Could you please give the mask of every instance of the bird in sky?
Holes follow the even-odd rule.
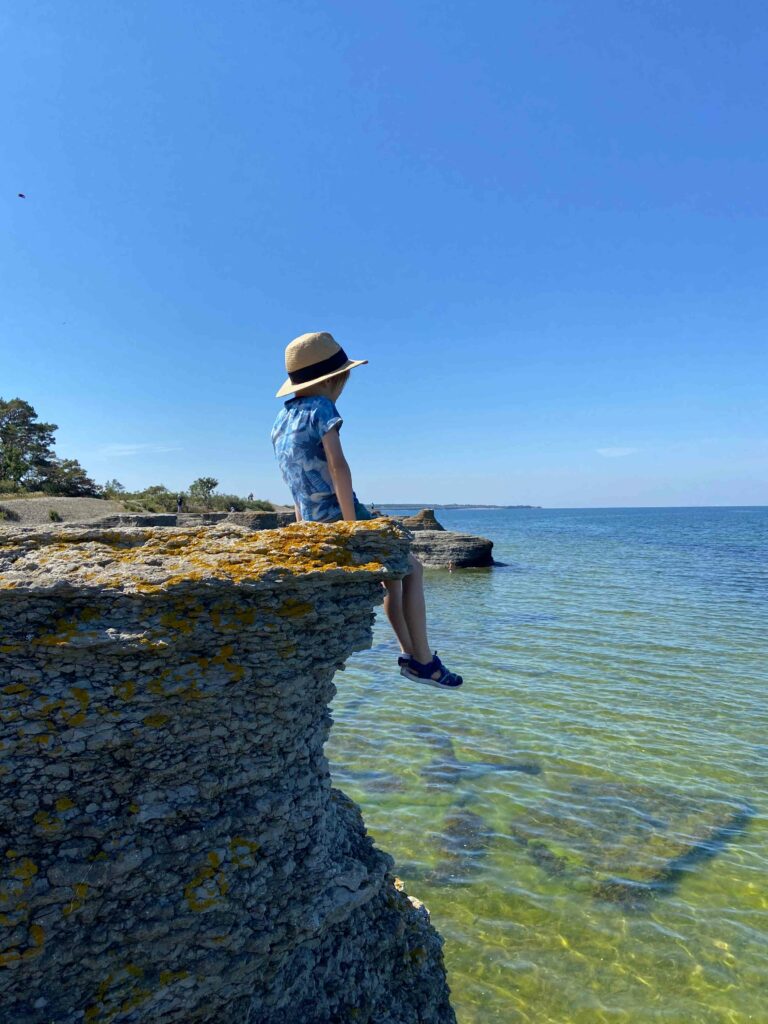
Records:
[[[17,196],[18,198],[25,199],[26,197],[27,196],[23,193],[18,193]]]

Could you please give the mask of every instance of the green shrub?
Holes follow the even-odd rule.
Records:
[[[50,521],[55,522],[62,522],[63,518],[58,511],[54,509],[49,509],[49,517]]]
[[[19,520],[18,512],[0,505],[0,521],[14,522]]]

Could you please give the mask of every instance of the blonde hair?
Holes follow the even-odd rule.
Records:
[[[295,390],[296,396],[329,395],[333,395],[335,400],[340,396],[350,376],[350,370],[345,371],[323,381],[310,385],[305,388],[299,388]]]

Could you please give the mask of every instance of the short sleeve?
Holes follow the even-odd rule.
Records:
[[[314,427],[320,438],[324,437],[330,430],[341,427],[343,420],[339,414],[333,402],[321,396],[313,412]]]

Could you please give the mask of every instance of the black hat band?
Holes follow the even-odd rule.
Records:
[[[292,384],[300,384],[308,382],[331,373],[339,368],[349,361],[344,349],[340,348],[337,352],[326,359],[295,371],[288,371],[288,376]]]

